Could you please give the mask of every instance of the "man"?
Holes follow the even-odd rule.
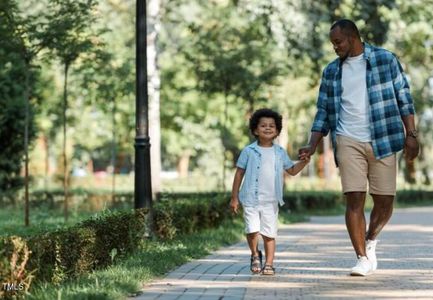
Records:
[[[400,64],[394,54],[386,50],[362,42],[356,25],[351,20],[343,19],[334,23],[330,30],[330,40],[338,57],[323,70],[317,105],[317,111],[311,131],[311,135],[308,145],[299,150],[300,160],[311,156],[322,138],[330,131],[336,163],[340,171],[343,192],[346,198],[346,226],[354,249],[358,259],[351,271],[352,276],[365,276],[370,274],[378,267],[375,251],[377,242],[376,238],[391,216],[396,189],[396,153],[404,148],[406,157],[410,160],[415,159],[419,152],[419,148],[414,120],[414,108],[407,80]],[[367,190],[367,181],[374,204],[370,217],[369,227],[367,231],[364,210],[365,198]]]

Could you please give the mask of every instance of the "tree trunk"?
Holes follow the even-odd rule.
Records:
[[[116,122],[115,118],[116,112],[116,101],[115,97],[113,97],[112,102],[112,140],[111,155],[112,175],[112,201],[114,204],[115,198],[115,190],[116,180],[115,182],[116,176],[116,157],[117,153],[116,144]]]
[[[179,178],[187,178],[188,176],[189,165],[190,155],[191,157],[190,151],[187,150],[181,155],[178,161],[177,167],[178,175],[179,173]]]
[[[221,187],[223,192],[227,191],[226,190],[226,172],[227,166],[226,168],[227,160],[227,152],[228,150],[226,145],[223,141],[223,157],[222,172]],[[228,93],[225,93],[224,104],[224,109],[223,130],[223,137],[221,138],[225,139],[225,135],[227,134],[228,130],[227,131],[228,115]]]
[[[423,184],[429,186],[431,184],[431,180],[429,174],[429,169],[427,167],[423,167],[422,169],[422,173],[424,177],[424,179]]]
[[[148,3],[147,50],[148,82],[149,108],[149,134],[151,146],[151,163],[152,193],[155,194],[161,190],[161,181],[160,177],[161,169],[161,142],[160,138],[161,134],[160,117],[160,75],[158,63],[158,54],[157,41],[160,28],[160,0],[150,0]]]
[[[69,199],[68,198],[68,178],[67,163],[66,144],[67,140],[66,133],[67,126],[66,117],[67,119],[66,113],[68,105],[67,98],[67,81],[69,65],[68,63],[65,63],[64,68],[64,83],[63,106],[63,147],[62,151],[63,159],[63,178],[64,200],[64,213],[65,223],[68,219],[68,203]]]
[[[25,226],[29,226],[29,167],[29,152],[28,148],[29,140],[29,119],[30,111],[29,113],[30,108],[29,101],[30,101],[29,96],[29,77],[30,67],[28,61],[26,61],[25,83],[24,97],[25,105],[25,119],[24,138],[25,160],[25,218]]]
[[[288,130],[289,132],[288,126],[289,122],[288,113],[283,113],[282,128],[280,135],[277,138],[277,143],[282,147],[287,150],[293,150],[288,148],[292,146],[289,143]],[[291,157],[292,160],[297,160],[297,157]]]
[[[48,136],[44,134],[43,137],[44,148],[45,154],[44,161],[45,159],[44,166],[44,189],[47,190],[48,188],[48,184],[50,168],[49,159],[49,140]]]

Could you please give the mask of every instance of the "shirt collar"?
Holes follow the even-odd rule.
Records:
[[[365,42],[363,42],[364,48],[364,58],[367,60],[369,60],[371,56],[372,52],[372,48],[371,45]]]
[[[260,152],[260,147],[259,149],[260,145],[259,147],[258,142],[257,140],[255,141],[248,146],[249,147],[258,152]],[[274,142],[273,143],[272,148],[275,149],[276,149],[276,146]]]
[[[369,60],[372,52],[372,48],[371,45],[365,42],[363,42],[364,49],[363,54],[364,59]],[[339,67],[341,67],[344,61],[339,58],[338,57],[339,63]]]

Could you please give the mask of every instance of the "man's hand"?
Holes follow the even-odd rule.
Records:
[[[238,213],[239,203],[239,201],[237,197],[232,197],[230,203],[230,208],[233,213],[236,214]]]
[[[315,151],[312,146],[308,145],[301,147],[298,151],[298,159],[303,161],[307,160],[308,162],[310,159],[311,155],[313,155]]]
[[[411,136],[406,136],[404,150],[404,154],[406,158],[410,161],[414,160],[418,155],[419,153],[419,145],[417,139]]]

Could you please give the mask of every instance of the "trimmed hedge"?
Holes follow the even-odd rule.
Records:
[[[115,255],[124,255],[136,249],[143,239],[146,228],[145,223],[147,210],[141,209],[130,212],[115,212],[85,221],[69,228],[62,229],[40,235],[25,238],[21,239],[32,253],[25,267],[25,273],[34,275],[36,280],[58,283],[66,278],[70,278],[110,264]],[[10,269],[7,263],[15,255],[19,255],[11,245],[17,237],[12,236],[0,238],[0,244],[5,250],[1,252],[0,269]],[[3,283],[11,275],[1,274],[6,278],[1,278]]]
[[[110,191],[102,190],[71,189],[68,192],[71,209],[76,209],[80,211],[84,211],[97,212],[106,209],[125,209],[133,207],[134,201],[134,192],[116,192],[114,199],[113,198]],[[36,190],[31,192],[29,198],[31,206],[36,207],[43,207],[49,209],[60,209],[63,207],[64,193],[63,189],[56,189],[52,190]],[[12,199],[0,194],[0,204],[7,205],[16,204],[24,200],[19,198],[17,203],[12,203]]]
[[[0,299],[20,299],[19,294],[28,290],[34,277],[32,272],[27,271],[28,268],[27,263],[31,253],[28,248],[26,243],[21,237],[13,237],[6,239],[0,239],[0,284],[2,285],[0,289]]]
[[[20,238],[32,253],[26,264],[24,273],[33,275],[37,281],[44,281],[59,283],[68,278],[72,278],[81,274],[89,272],[95,269],[109,265],[116,256],[121,256],[133,252],[145,240],[144,235],[150,230],[145,226],[148,212],[145,208],[140,210],[117,212],[109,212],[98,217],[89,219],[71,227],[29,237]],[[186,199],[179,198],[175,201],[161,200],[153,206],[153,231],[156,238],[171,239],[177,235],[195,232],[205,228],[216,227],[226,218],[232,218],[228,211],[228,201],[226,197],[216,194],[210,199],[204,199],[199,197]],[[1,249],[8,249],[0,252],[0,269],[9,270],[8,263],[13,255],[19,255],[11,245],[16,237],[12,236],[0,238]],[[7,272],[0,278],[2,282],[12,275]]]
[[[105,209],[117,209],[121,208],[126,209],[132,207],[134,203],[134,192],[117,192],[113,200],[111,193],[107,191],[100,191],[80,189],[69,190],[70,200],[70,205],[79,211],[85,211],[96,212]],[[284,195],[284,200],[288,209],[295,211],[313,209],[324,209],[332,207],[343,202],[343,194],[339,191],[306,191],[298,192],[294,192],[286,192]],[[63,190],[59,189],[57,190],[39,190],[35,191],[30,194],[30,202],[32,206],[42,206],[48,209],[61,209],[63,206]],[[211,199],[224,197],[228,201],[230,197],[230,193],[216,192],[201,192],[199,193],[162,193],[157,195],[156,204],[160,201],[195,200],[200,199],[205,202],[209,202]],[[403,203],[412,203],[433,202],[433,191],[419,190],[401,190],[397,192],[397,201]],[[10,199],[1,197],[0,203],[7,204]]]
[[[416,204],[429,203],[433,203],[433,191],[421,190],[398,190],[396,196],[397,202],[407,204]]]
[[[69,191],[71,209],[75,209],[79,211],[85,211],[96,212],[105,209],[124,209],[133,207],[134,201],[134,192],[128,192],[116,193],[113,200],[110,192],[79,189]],[[285,192],[284,197],[285,207],[293,211],[313,209],[323,209],[330,208],[342,202],[342,194],[337,191],[303,191],[301,192]],[[194,202],[211,203],[216,203],[214,199],[226,199],[227,205],[230,198],[230,193],[218,192],[201,192],[199,193],[162,193],[158,194],[155,203],[167,201],[171,202],[184,201],[190,200]],[[30,202],[32,206],[45,207],[48,209],[62,209],[63,205],[63,189],[49,191],[41,190],[32,192],[30,196]],[[206,209],[205,206],[200,209]]]
[[[176,194],[172,200],[170,194],[170,201],[167,195],[161,195],[160,199],[154,204],[154,225],[153,229],[155,234],[160,238],[172,238],[177,234],[188,234],[206,228],[216,227],[225,219],[231,217],[228,206],[229,202],[228,194],[224,193],[209,193],[203,194]]]
[[[283,199],[285,203],[284,207],[289,209],[291,211],[300,211],[320,209],[330,209],[342,204],[343,204],[343,195],[341,192],[333,191],[304,191],[300,192],[292,192],[284,194]]]

